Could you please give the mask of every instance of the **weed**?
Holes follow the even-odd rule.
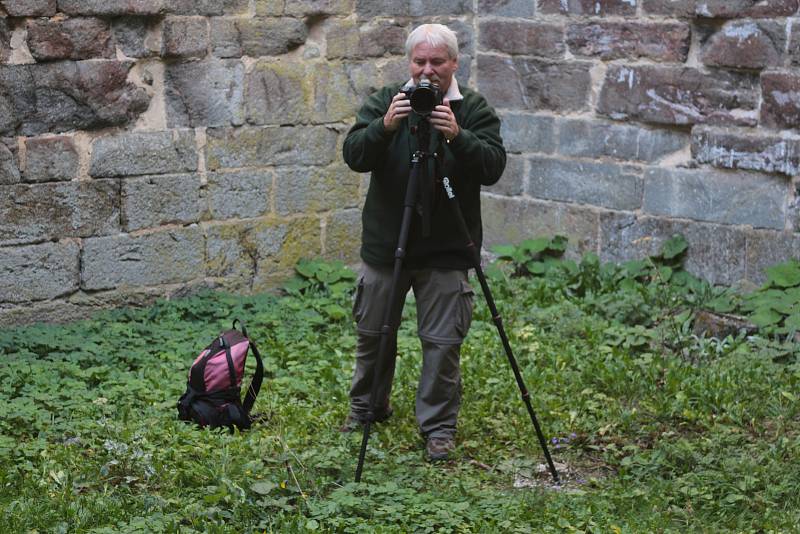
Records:
[[[603,264],[591,254],[578,261],[561,259],[561,241],[545,239],[506,252],[507,259],[487,271],[513,347],[555,460],[566,467],[569,483],[560,492],[529,484],[543,459],[487,308],[478,302],[470,333],[462,348],[463,397],[456,462],[439,467],[425,463],[413,413],[420,358],[413,319],[402,322],[391,421],[374,428],[362,485],[352,483],[360,437],[336,432],[345,414],[356,338],[347,313],[354,276],[346,267],[312,260],[298,265],[298,279],[285,287],[285,295],[240,296],[211,292],[142,309],[116,310],[70,325],[21,327],[0,332],[0,531],[95,532],[646,532],[792,532],[800,521],[800,422],[797,393],[800,376],[795,347],[785,341],[793,326],[794,307],[768,306],[782,317],[757,334],[712,338],[693,331],[692,320],[697,310],[717,306],[739,311],[797,288],[792,266],[773,271],[759,297],[747,297],[707,285],[684,272],[680,262],[685,247],[678,238],[654,257],[621,265]],[[185,387],[187,368],[210,334],[227,327],[234,316],[244,320],[264,355],[267,375],[254,410],[271,416],[244,434],[204,430],[177,421],[175,403]]]

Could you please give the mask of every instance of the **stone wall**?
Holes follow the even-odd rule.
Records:
[[[403,48],[406,32],[421,21],[443,21],[458,32],[461,43],[459,80],[480,89],[501,114],[510,163],[502,180],[484,193],[486,245],[559,232],[570,236],[573,254],[592,250],[608,261],[642,256],[677,231],[690,240],[689,268],[715,282],[760,281],[765,265],[800,254],[800,210],[794,178],[800,171],[800,0],[0,0],[0,324],[63,320],[82,316],[99,307],[145,302],[206,287],[258,292],[274,286],[301,256],[323,256],[357,263],[361,206],[367,178],[348,170],[339,157],[343,138],[363,97],[383,84],[408,77]]]

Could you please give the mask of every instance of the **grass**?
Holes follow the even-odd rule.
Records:
[[[516,277],[495,273],[490,282],[542,427],[568,483],[553,490],[536,467],[545,461],[494,327],[479,295],[472,328],[461,353],[464,388],[456,462],[435,466],[425,463],[412,409],[420,362],[413,306],[407,305],[398,345],[399,357],[392,400],[396,415],[388,422],[374,426],[361,485],[352,483],[361,435],[343,435],[335,431],[345,417],[355,342],[354,329],[346,312],[348,292],[296,286],[285,296],[208,293],[139,310],[127,309],[104,313],[91,320],[60,326],[41,325],[0,331],[0,532],[655,532],[792,532],[800,522],[800,428],[796,350],[763,338],[738,336],[717,340],[690,334],[692,306],[675,304],[673,296],[687,294],[666,283],[617,284],[580,292],[564,276]],[[199,429],[178,421],[175,407],[193,357],[236,317],[243,319],[264,356],[267,376],[254,410],[263,416],[251,431],[239,434]]]

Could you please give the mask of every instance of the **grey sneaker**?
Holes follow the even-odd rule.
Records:
[[[346,418],[343,424],[338,430],[342,433],[351,433],[363,427],[364,419],[351,413]],[[383,422],[390,418],[393,414],[393,410],[390,406],[385,409],[380,411],[374,422]]]
[[[440,462],[449,460],[452,452],[455,448],[455,443],[453,437],[432,437],[427,439],[425,448],[426,458],[429,462]]]

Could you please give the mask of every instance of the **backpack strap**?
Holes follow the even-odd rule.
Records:
[[[235,329],[236,323],[240,323],[242,333],[248,340],[253,350],[253,353],[256,359],[256,370],[247,391],[243,404],[244,411],[249,415],[250,412],[262,385],[264,371],[263,362],[260,354],[254,341],[249,338],[245,325],[239,319],[235,319],[233,325]]]
[[[229,342],[225,339],[224,335],[220,335],[219,339],[221,347],[225,349],[227,363],[229,372],[230,382],[230,387],[235,388],[237,384],[236,374],[231,352],[231,347]]]

